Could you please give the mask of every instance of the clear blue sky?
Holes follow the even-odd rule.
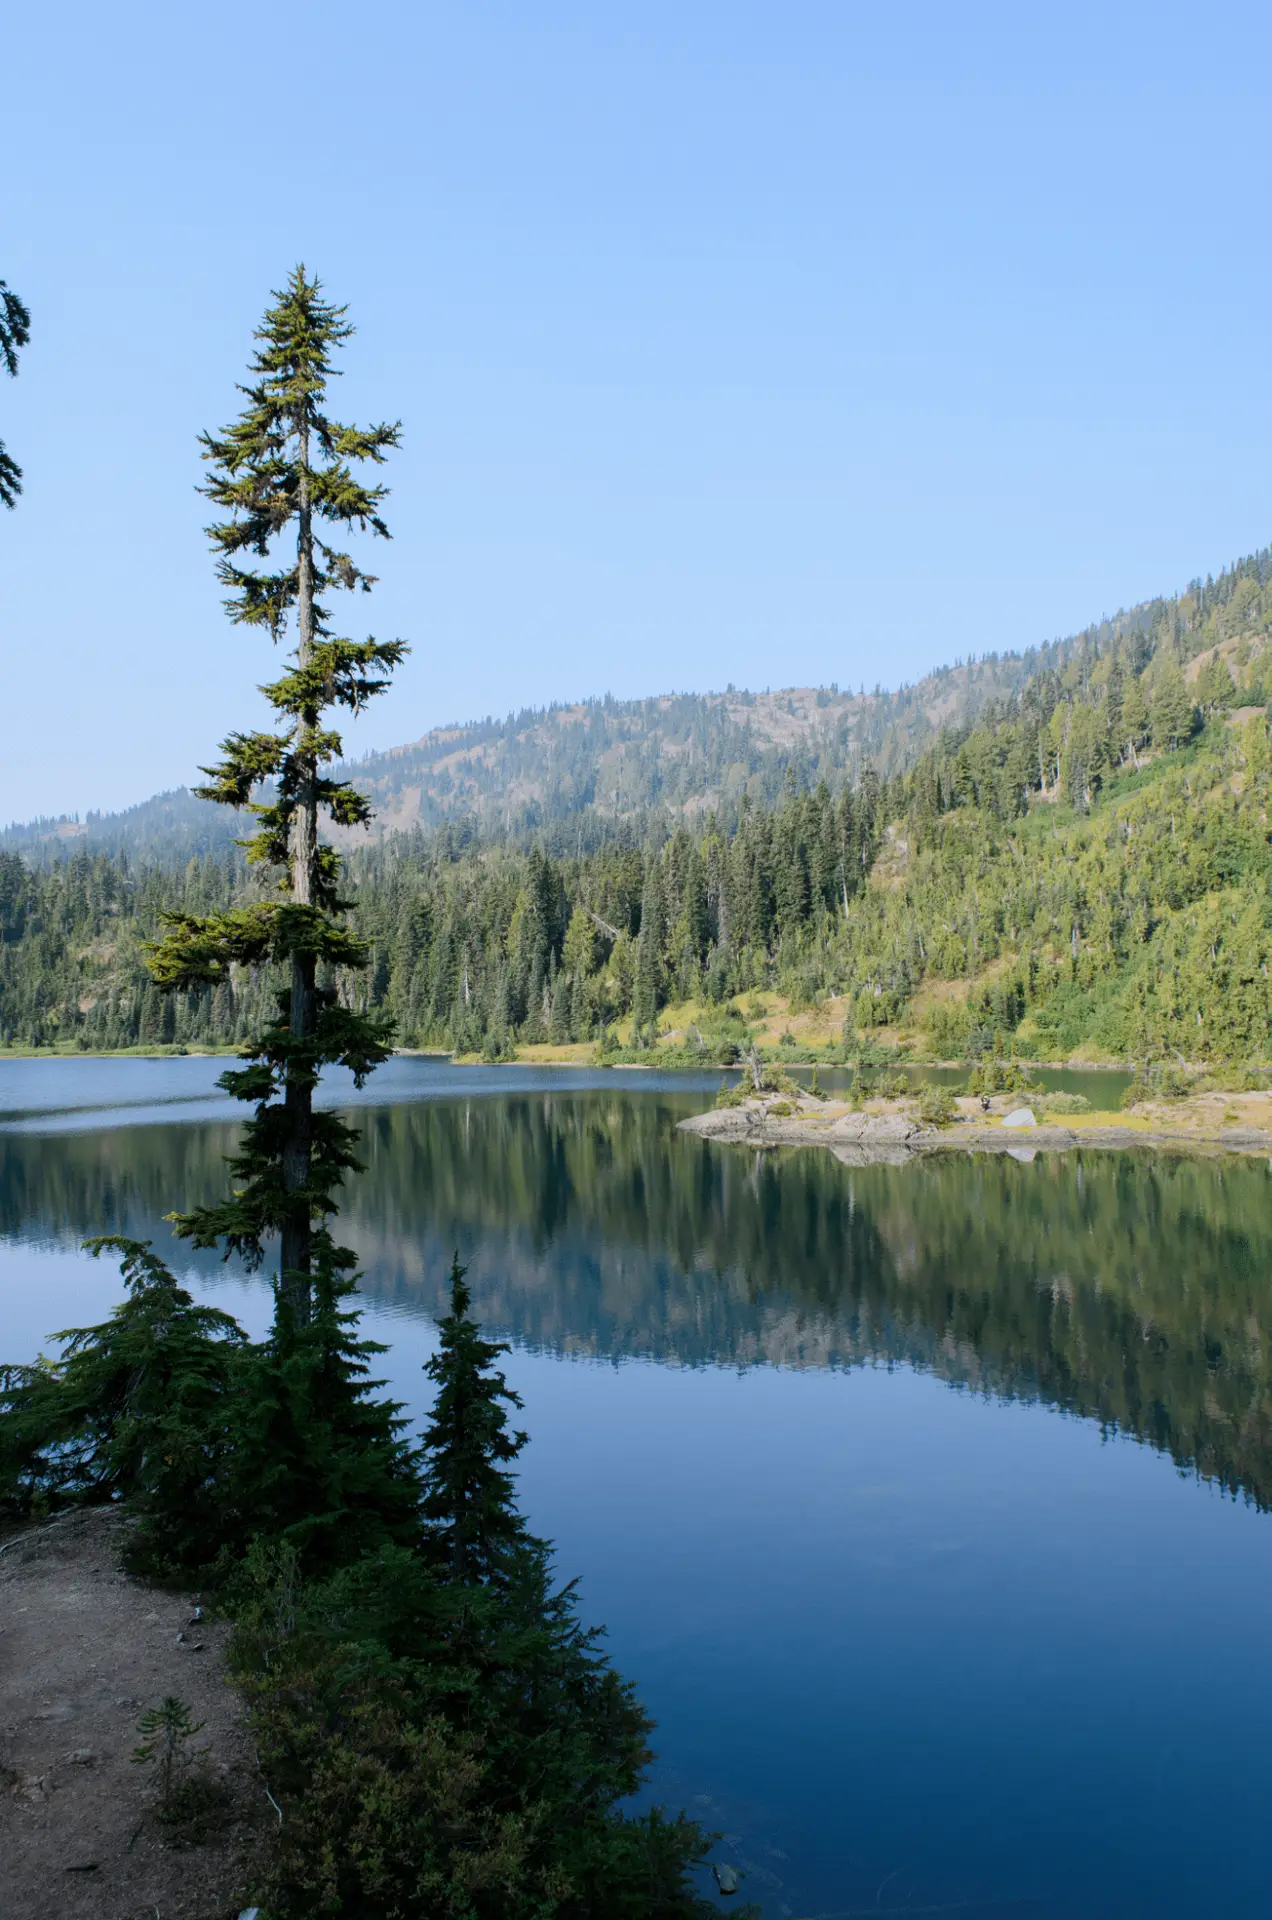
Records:
[[[6,10],[0,272],[30,303],[34,335],[17,382],[0,384],[0,434],[27,471],[25,499],[0,521],[0,819],[127,803],[189,778],[229,727],[260,723],[269,649],[224,621],[203,536],[196,431],[227,422],[268,290],[303,258],[358,322],[340,402],[347,415],[403,418],[378,594],[351,607],[349,631],[410,638],[416,651],[397,688],[350,737],[355,750],[413,739],[435,722],[584,694],[819,682],[896,684],[956,655],[1030,644],[1219,566],[1270,538],[1269,130],[1272,10],[1256,5],[856,5],[847,0],[644,0],[641,6],[368,4],[96,4]]]

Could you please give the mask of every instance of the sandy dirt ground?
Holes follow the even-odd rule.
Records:
[[[0,1920],[231,1920],[245,1904],[253,1850],[271,1818],[238,1698],[224,1678],[225,1625],[193,1621],[197,1596],[152,1588],[125,1575],[119,1561],[128,1520],[116,1510],[100,1509],[65,1517],[49,1528],[0,1539]],[[134,1764],[138,1718],[168,1695],[177,1696],[205,1726],[188,1746],[204,1751],[185,1775],[196,1780],[193,1824],[176,1825],[160,1817],[154,1767]]]

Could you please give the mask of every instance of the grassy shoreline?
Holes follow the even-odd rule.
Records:
[[[443,1048],[397,1047],[393,1056],[442,1061],[461,1068],[488,1065],[582,1067],[694,1072],[735,1072],[743,1070],[744,1061],[716,1058],[710,1051],[689,1053],[680,1045],[604,1048],[595,1041],[517,1046],[510,1057],[493,1062],[476,1053],[455,1053]],[[877,1071],[912,1069],[970,1073],[979,1063],[970,1059],[927,1057],[903,1045],[868,1046],[847,1056],[842,1046],[808,1047],[757,1046],[755,1051],[763,1066],[780,1068]],[[239,1045],[137,1045],[114,1049],[85,1049],[73,1044],[57,1044],[44,1047],[0,1046],[0,1060],[239,1058]],[[1135,1073],[1143,1063],[1129,1058],[1091,1059],[1075,1055],[1067,1058],[1017,1058],[1011,1063],[1024,1072]],[[1198,1060],[1188,1062],[1180,1070],[1197,1076],[1257,1073],[1272,1079],[1272,1065]]]

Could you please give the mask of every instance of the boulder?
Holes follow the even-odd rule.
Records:
[[[1027,1107],[1022,1107],[1012,1111],[1003,1118],[1001,1125],[1006,1128],[1031,1128],[1036,1127],[1037,1121],[1033,1111]]]

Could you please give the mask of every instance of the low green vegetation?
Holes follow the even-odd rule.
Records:
[[[957,1112],[955,1097],[949,1089],[936,1085],[924,1085],[920,1090],[918,1100],[919,1117],[926,1126],[946,1126],[955,1119]]]
[[[158,1706],[145,1712],[138,1722],[137,1730],[141,1738],[132,1755],[134,1764],[153,1768],[157,1778],[157,1797],[160,1816],[174,1825],[181,1823],[197,1808],[199,1797],[206,1792],[207,1784],[192,1774],[202,1756],[193,1743],[205,1723],[193,1721],[189,1707],[176,1696],[167,1695]]]
[[[1085,1114],[1091,1112],[1091,1103],[1084,1095],[1067,1092],[1055,1092],[1032,1096],[1032,1105],[1047,1116],[1060,1116]]]

